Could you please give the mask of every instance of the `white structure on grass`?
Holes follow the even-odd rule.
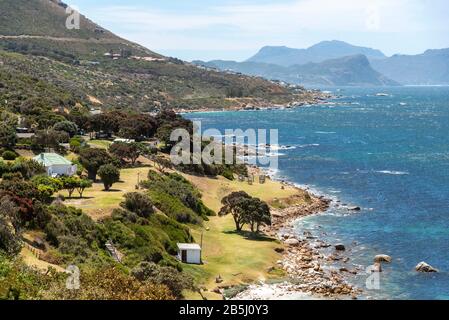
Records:
[[[52,176],[72,176],[76,174],[77,170],[77,166],[73,164],[68,160],[61,156],[55,153],[42,153],[32,159],[43,165],[47,171],[47,175]]]
[[[191,264],[200,264],[202,263],[201,258],[201,249],[200,245],[192,243],[179,243],[177,244],[178,250],[178,258],[181,262]]]

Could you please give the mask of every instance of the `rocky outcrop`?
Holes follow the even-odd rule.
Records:
[[[377,263],[390,263],[392,262],[392,258],[390,256],[383,254],[379,255],[376,255],[374,259],[374,262]]]
[[[345,251],[346,249],[345,245],[341,244],[336,244],[335,247],[336,250],[339,251]]]
[[[435,273],[439,271],[433,267],[425,262],[420,262],[415,268],[415,269],[417,272],[430,273]]]
[[[292,239],[288,239],[284,241],[285,244],[291,246],[299,246],[300,243],[299,240],[291,238]]]

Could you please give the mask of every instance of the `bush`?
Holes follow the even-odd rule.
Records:
[[[153,203],[148,196],[141,193],[133,192],[132,193],[128,193],[124,195],[125,201],[121,203],[122,207],[136,214],[141,217],[147,218],[154,213]]]
[[[167,267],[159,266],[153,263],[142,262],[139,266],[133,269],[132,274],[135,278],[141,281],[147,281],[153,283],[167,286],[177,299],[183,299],[182,291],[187,290],[193,291],[197,290],[192,277],[188,274],[182,273],[175,269],[171,267]]]
[[[62,286],[54,290],[52,298],[56,299],[79,300],[173,300],[175,298],[166,285],[148,282],[142,282],[132,276],[128,275],[116,267],[104,267],[93,271],[82,272],[80,280],[82,284],[80,290],[68,290]]]
[[[18,156],[15,152],[7,150],[2,153],[2,158],[5,160],[11,161],[16,159]]]

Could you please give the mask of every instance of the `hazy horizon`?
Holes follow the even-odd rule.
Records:
[[[446,20],[449,15],[449,7],[445,0],[403,0],[389,1],[385,0],[369,1],[345,0],[341,1],[321,0],[230,0],[226,1],[210,0],[201,0],[190,3],[180,0],[173,0],[169,2],[136,0],[98,0],[94,3],[88,0],[66,0],[69,4],[75,6],[89,18],[120,36],[143,45],[159,53],[180,58],[187,61],[220,59],[241,61],[249,58],[264,46],[285,46],[295,48],[306,48],[322,41],[335,40],[344,41],[352,44],[381,50],[388,56],[395,54],[419,54],[428,49],[449,48],[449,25]]]

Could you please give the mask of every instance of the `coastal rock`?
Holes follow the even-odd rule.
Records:
[[[374,259],[375,264],[376,263],[380,263],[384,262],[386,263],[390,263],[392,262],[392,258],[391,257],[387,255],[382,254],[380,255],[376,255]]]
[[[291,238],[292,239],[288,239],[285,241],[285,245],[286,244],[290,246],[299,246],[300,243],[299,240]]]
[[[438,270],[433,267],[425,262],[420,262],[415,268],[416,271],[426,273],[431,273],[438,272]]]
[[[342,244],[336,244],[335,247],[336,250],[339,251],[345,251],[346,249],[346,247]]]

